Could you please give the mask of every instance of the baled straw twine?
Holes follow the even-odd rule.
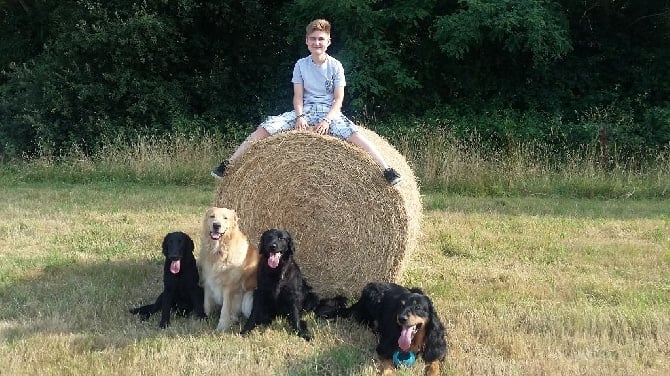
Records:
[[[378,166],[367,152],[335,137],[321,135],[308,131],[292,131],[270,137],[255,143],[236,161],[228,167],[225,178],[219,183],[213,205],[236,210],[240,219],[240,226],[253,244],[257,244],[263,231],[272,228],[285,229],[292,235],[296,249],[296,258],[307,281],[320,296],[326,297],[342,294],[349,297],[356,296],[365,284],[372,281],[397,281],[402,272],[404,262],[417,245],[422,214],[421,200],[416,177],[404,157],[384,139],[369,129],[359,127],[359,132],[377,147],[388,163],[402,175],[402,181],[394,187],[387,184]]]

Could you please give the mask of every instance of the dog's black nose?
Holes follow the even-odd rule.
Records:
[[[402,325],[403,324],[407,323],[409,319],[408,315],[404,314],[399,314],[397,318],[397,322]]]
[[[213,222],[212,226],[214,230],[218,232],[221,227],[221,224],[218,222]]]

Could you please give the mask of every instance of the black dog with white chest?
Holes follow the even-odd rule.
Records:
[[[162,251],[165,258],[163,274],[164,289],[154,303],[130,309],[130,313],[140,315],[142,320],[147,320],[150,316],[158,311],[162,312],[159,326],[164,329],[169,325],[171,310],[175,310],[178,314],[185,316],[193,312],[199,318],[206,318],[203,307],[204,301],[204,290],[199,284],[199,275],[194,254],[194,244],[190,236],[182,232],[170,232],[164,238],[162,244]]]
[[[241,334],[249,333],[258,325],[269,324],[277,317],[282,316],[286,317],[291,329],[308,341],[312,338],[302,317],[303,312],[312,311],[318,303],[319,298],[312,290],[303,277],[299,267],[294,258],[295,249],[291,235],[287,231],[278,229],[271,229],[264,232],[261,237],[258,249],[261,256],[258,266],[257,279],[257,287],[253,295],[253,304],[250,316],[246,322]]]

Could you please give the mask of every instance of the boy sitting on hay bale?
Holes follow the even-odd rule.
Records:
[[[211,172],[214,177],[223,178],[227,165],[245,152],[253,142],[261,140],[277,133],[293,129],[300,130],[312,130],[320,134],[328,134],[338,137],[359,147],[369,153],[381,169],[387,182],[393,186],[402,179],[396,170],[388,166],[385,160],[373,144],[368,141],[363,135],[358,133],[356,125],[341,112],[346,82],[341,62],[325,53],[331,43],[330,34],[330,22],[321,18],[309,23],[306,29],[306,43],[311,55],[298,60],[294,68],[292,82],[294,86],[293,111],[286,112],[278,116],[271,116],[256,129],[237,149],[229,159],[224,161]]]

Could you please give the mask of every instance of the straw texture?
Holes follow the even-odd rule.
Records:
[[[417,245],[422,213],[421,201],[416,177],[404,157],[384,139],[369,129],[359,127],[359,132],[375,145],[390,165],[400,173],[403,180],[395,186],[389,186],[375,162],[365,151],[340,139],[307,131],[292,131],[267,138],[252,145],[246,153],[228,167],[225,178],[219,182],[214,200],[214,206],[232,208],[238,212],[241,228],[253,243],[258,243],[261,233],[270,228],[281,228],[291,232],[296,248],[296,257],[303,273],[318,294],[325,297],[341,294],[351,297],[356,295],[368,281],[397,281],[407,257]]]

